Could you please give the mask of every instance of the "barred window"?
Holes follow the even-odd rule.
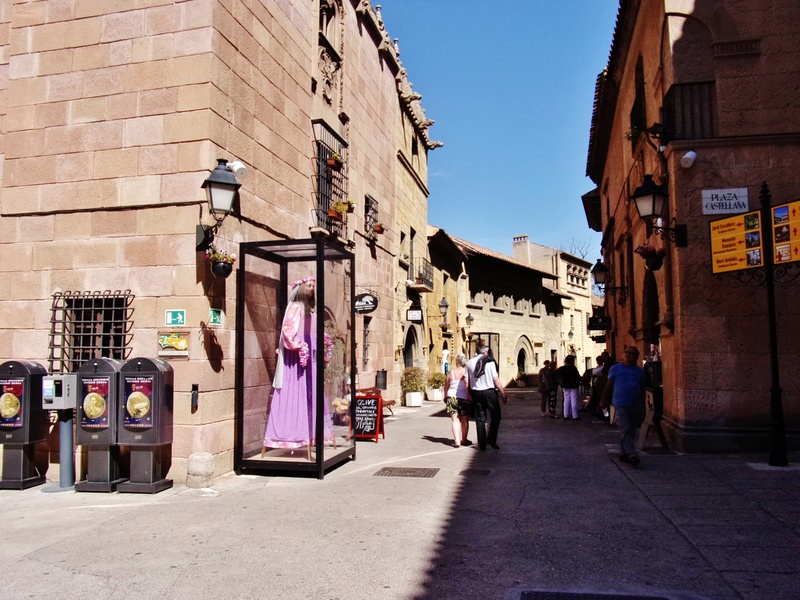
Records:
[[[49,371],[55,373],[76,372],[85,361],[95,358],[113,358],[121,360],[127,359],[131,353],[133,304],[134,296],[129,289],[125,291],[83,292],[58,292],[54,294],[51,309],[51,327],[49,339]]]

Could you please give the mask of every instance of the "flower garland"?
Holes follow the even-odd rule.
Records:
[[[302,279],[299,279],[295,281],[291,284],[291,289],[293,290],[299,286],[299,285],[310,282],[315,282],[316,280],[315,276],[313,274]]]

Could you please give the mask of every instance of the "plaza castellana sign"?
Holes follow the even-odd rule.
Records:
[[[763,229],[760,211],[754,211],[730,217],[714,220],[709,223],[710,229],[712,273],[721,273],[764,266]],[[771,231],[774,253],[774,264],[782,264],[790,262],[800,261],[800,200],[771,208]]]

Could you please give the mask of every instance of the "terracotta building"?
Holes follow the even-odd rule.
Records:
[[[74,371],[88,358],[166,357],[174,371],[174,433],[170,477],[182,482],[191,452],[213,453],[216,474],[232,469],[235,427],[235,325],[246,300],[237,294],[236,278],[216,279],[202,249],[210,243],[231,255],[244,243],[323,237],[355,256],[356,293],[372,292],[378,297],[375,312],[354,322],[359,386],[373,386],[378,371],[387,371],[387,393],[398,396],[402,362],[395,359],[396,348],[407,343],[407,328],[418,330],[409,351],[422,364],[426,332],[396,316],[414,303],[425,309],[433,285],[427,238],[427,153],[441,144],[428,138],[428,120],[377,9],[367,0],[336,0],[269,2],[217,1],[118,3],[90,1],[3,3],[0,13],[3,76],[0,80],[2,171],[0,238],[0,360],[34,360],[57,372]],[[202,185],[220,158],[220,169],[237,176],[240,187],[231,213],[219,223],[210,213]],[[264,351],[264,372],[274,369],[274,353]],[[58,446],[55,429],[48,440],[52,458]],[[174,334],[178,342],[166,349],[160,342]],[[69,328],[77,318],[82,331]]]
[[[764,3],[757,0],[691,2],[622,0],[607,68],[598,76],[586,172],[598,186],[582,199],[590,228],[603,233],[601,270],[607,274],[606,311],[613,323],[608,335],[609,350],[619,358],[625,346],[636,345],[655,369],[654,387],[663,394],[663,428],[674,449],[719,451],[769,447],[771,458],[786,443],[783,432],[795,433],[800,425],[800,378],[795,374],[800,355],[796,341],[800,326],[798,263],[798,240],[774,209],[800,200],[800,39],[800,3]],[[773,270],[777,284],[772,304],[767,297],[767,254],[780,264]],[[635,200],[665,198],[665,207],[639,215]],[[771,192],[770,207],[760,214],[762,190]],[[770,337],[770,303],[775,309],[776,336]],[[773,236],[782,250],[769,251]],[[733,233],[719,236],[721,223]]]

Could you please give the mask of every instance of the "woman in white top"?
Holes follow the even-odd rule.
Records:
[[[459,354],[455,360],[455,366],[448,372],[445,385],[446,389],[445,399],[446,409],[452,420],[452,429],[454,440],[454,447],[458,447],[472,444],[468,438],[469,425],[472,409],[471,400],[467,384],[466,363],[466,358],[464,354]]]

